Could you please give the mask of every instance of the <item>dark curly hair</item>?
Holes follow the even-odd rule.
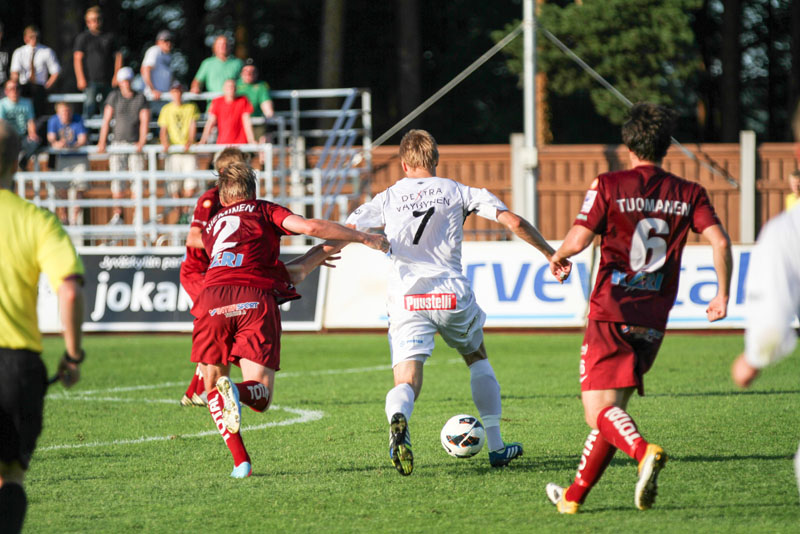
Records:
[[[677,118],[677,114],[669,108],[648,102],[639,102],[630,109],[628,121],[622,125],[622,141],[640,159],[653,162],[660,162],[667,152],[671,143],[671,139]]]

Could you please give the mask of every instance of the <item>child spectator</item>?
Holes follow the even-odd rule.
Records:
[[[66,151],[56,155],[55,160],[55,170],[62,172],[82,173],[88,170],[88,157],[82,153],[69,153],[69,150],[85,146],[87,142],[87,132],[81,116],[73,113],[70,104],[63,102],[58,102],[55,106],[56,114],[50,117],[47,124],[47,140],[52,148]],[[61,181],[54,182],[54,192],[57,198],[64,198],[64,192],[67,191],[67,198],[72,201],[82,197],[82,193],[87,187],[86,182],[75,179],[69,182]],[[67,213],[66,209],[62,207],[57,208],[56,213],[63,224],[75,225],[80,223],[81,215],[81,208],[76,206]]]

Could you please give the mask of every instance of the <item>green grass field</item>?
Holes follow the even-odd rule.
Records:
[[[620,452],[577,516],[559,516],[543,494],[546,482],[570,483],[588,430],[583,420],[577,378],[581,335],[488,334],[485,342],[502,388],[504,439],[524,442],[526,455],[505,469],[490,469],[486,450],[470,460],[449,458],[439,444],[439,432],[446,419],[458,413],[478,413],[471,401],[468,370],[442,341],[425,369],[425,385],[411,422],[416,468],[410,477],[400,477],[388,461],[384,396],[392,383],[385,335],[285,335],[273,409],[266,414],[243,412],[243,437],[253,460],[254,476],[244,480],[229,479],[232,461],[205,408],[182,408],[178,402],[191,376],[189,335],[89,336],[85,341],[87,359],[80,384],[67,392],[59,385],[51,387],[46,404],[45,427],[26,482],[30,502],[24,532],[435,532],[799,532],[800,512],[792,462],[800,437],[800,358],[794,357],[765,372],[751,391],[739,392],[729,380],[729,364],[742,347],[741,335],[668,335],[654,368],[647,376],[647,397],[633,399],[629,408],[646,439],[663,445],[672,458],[660,476],[659,498],[654,508],[642,513],[633,506],[635,463]],[[59,338],[46,339],[45,358],[51,371],[63,347]]]

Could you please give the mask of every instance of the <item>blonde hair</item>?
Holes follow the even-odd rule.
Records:
[[[90,14],[93,14],[99,17],[103,16],[102,15],[101,8],[98,6],[93,6],[89,8],[88,8],[85,13],[85,17],[88,18]]]
[[[438,146],[434,138],[429,132],[419,129],[414,129],[407,132],[401,140],[399,148],[399,154],[401,161],[413,168],[424,168],[434,174],[439,159]]]
[[[224,205],[229,205],[240,201],[254,199],[256,188],[256,180],[255,171],[246,164],[242,162],[231,162],[219,171],[218,185],[221,203]]]
[[[235,147],[227,147],[215,155],[214,162],[214,169],[219,172],[231,163],[240,162],[240,163],[249,164],[249,157],[239,149]]]

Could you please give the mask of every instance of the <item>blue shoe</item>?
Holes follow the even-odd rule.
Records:
[[[238,389],[228,376],[223,376],[218,379],[216,383],[216,388],[222,397],[223,401],[222,415],[223,421],[228,431],[233,434],[238,433],[240,428],[241,408]]]
[[[404,476],[411,475],[413,468],[413,457],[407,421],[405,417],[401,412],[393,414],[390,425],[390,430],[389,453],[391,462],[400,474]]]
[[[514,459],[523,456],[523,448],[522,443],[514,442],[512,443],[504,443],[504,448],[496,451],[489,451],[489,459],[492,467],[502,467],[507,465]]]
[[[233,469],[230,476],[233,478],[239,478],[237,479],[245,478],[251,476],[252,472],[252,467],[250,463],[245,461],[240,464]]]

